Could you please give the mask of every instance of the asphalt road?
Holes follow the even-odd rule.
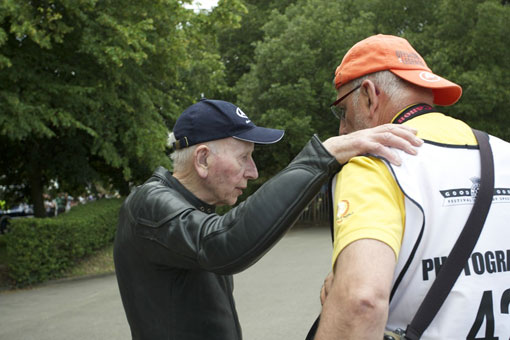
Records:
[[[309,328],[320,311],[319,292],[324,278],[330,270],[331,243],[328,229],[324,227],[294,228],[271,250],[256,264],[244,272],[235,276],[234,280],[235,284],[234,293],[245,340],[289,340],[304,339]],[[91,340],[98,339],[117,340],[131,339],[114,274],[83,279],[60,281],[47,284],[29,290],[5,291],[0,293],[0,340]]]

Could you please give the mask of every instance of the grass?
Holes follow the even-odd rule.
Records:
[[[64,278],[70,278],[86,276],[103,274],[110,273],[114,273],[113,252],[113,244],[98,251],[94,254],[78,262],[77,265],[68,270],[64,275]]]

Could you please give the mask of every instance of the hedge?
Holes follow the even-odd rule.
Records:
[[[15,285],[19,287],[30,285],[61,277],[64,271],[76,263],[76,261],[111,243],[114,238],[118,217],[118,213],[123,200],[117,199],[103,199],[74,207],[69,212],[53,218],[22,218],[12,219],[10,232],[6,236],[8,264],[8,272]]]

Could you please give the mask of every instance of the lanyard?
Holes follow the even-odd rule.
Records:
[[[416,117],[420,115],[435,111],[435,108],[430,105],[421,103],[419,104],[413,105],[403,110],[393,121],[394,124],[401,124],[407,121],[412,118]]]

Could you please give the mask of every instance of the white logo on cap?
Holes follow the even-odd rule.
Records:
[[[421,72],[420,71],[419,77],[423,80],[427,82],[436,82],[441,80],[442,79],[438,76],[429,72],[425,71]]]
[[[246,123],[250,123],[250,121],[245,113],[238,107],[237,106],[236,113],[237,115],[242,118],[246,119]]]

